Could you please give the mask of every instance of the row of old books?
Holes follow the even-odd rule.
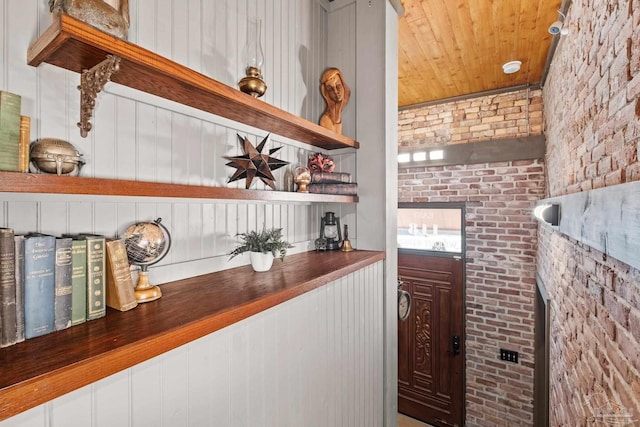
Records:
[[[357,195],[357,183],[351,183],[351,174],[344,172],[311,172],[311,182],[308,186],[308,191],[311,193],[322,194],[345,195]]]
[[[4,91],[0,91],[0,170],[4,171],[23,172],[29,172],[30,118],[26,116],[21,116],[21,96],[16,94]]]
[[[101,235],[83,234],[57,237],[38,233],[19,235],[9,228],[0,228],[0,348],[106,316],[105,304],[122,311],[135,307],[136,303],[132,280],[123,240],[110,240]]]

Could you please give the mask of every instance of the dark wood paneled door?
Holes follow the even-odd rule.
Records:
[[[410,293],[412,298],[411,312],[407,320],[398,324],[398,404],[399,412],[436,426],[463,426],[464,341],[463,318],[463,261],[457,257],[441,257],[399,253],[398,262],[398,274],[402,284],[402,288]]]

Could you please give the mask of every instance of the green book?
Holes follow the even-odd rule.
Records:
[[[0,347],[6,347],[15,344],[17,335],[16,328],[16,297],[15,274],[15,241],[13,229],[7,228],[0,228]]]
[[[72,302],[72,239],[67,237],[56,237],[55,254],[55,297],[54,304],[55,330],[60,330],[65,329],[71,326]]]
[[[92,320],[104,317],[106,313],[105,294],[105,237],[98,235],[83,235],[87,243],[87,320]]]
[[[0,91],[0,170],[9,171],[19,171],[20,131],[21,96],[4,91]]]
[[[15,235],[15,273],[16,295],[16,342],[23,342],[25,339],[25,315],[24,311],[25,305],[24,301],[25,293],[25,282],[24,265],[25,261],[24,257],[25,247],[25,239],[24,235]]]
[[[86,239],[75,237],[72,243],[72,305],[71,324],[76,325],[86,321],[87,307],[87,244]]]

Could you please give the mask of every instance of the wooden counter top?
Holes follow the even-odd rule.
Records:
[[[143,304],[130,311],[122,312],[108,309],[106,317],[33,339],[0,350],[0,421],[7,418],[204,336],[384,259],[384,252],[358,251],[347,253],[336,252],[309,252],[288,256],[283,263],[276,259],[270,272],[256,274],[249,265],[160,285],[164,296],[159,300]]]

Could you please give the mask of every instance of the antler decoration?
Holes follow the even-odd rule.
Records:
[[[231,161],[226,164],[237,169],[228,182],[231,182],[242,179],[246,179],[246,189],[250,188],[252,182],[255,177],[259,178],[268,186],[275,190],[275,178],[271,172],[290,163],[270,156],[283,147],[279,147],[269,150],[269,154],[262,154],[262,151],[270,134],[265,137],[257,147],[253,146],[247,137],[243,138],[238,134],[238,138],[240,142],[243,153],[243,156],[223,157]]]

